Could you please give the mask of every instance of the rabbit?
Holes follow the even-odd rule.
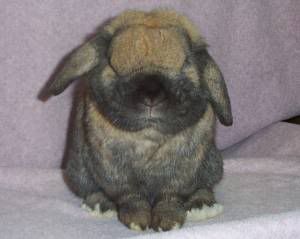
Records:
[[[201,209],[204,205],[213,206],[216,202],[213,190],[215,185],[221,180],[223,173],[223,164],[222,157],[215,144],[215,132],[216,116],[225,127],[232,125],[232,115],[228,92],[220,69],[208,52],[207,44],[194,25],[187,17],[172,10],[155,9],[151,11],[127,10],[112,19],[101,27],[92,38],[76,49],[69,55],[49,86],[48,91],[50,95],[59,95],[76,79],[83,79],[80,94],[76,96],[75,116],[68,149],[68,161],[65,172],[67,183],[77,196],[82,198],[84,203],[93,210],[97,208],[103,213],[110,211],[116,212],[120,221],[130,229],[141,230],[151,228],[157,231],[165,231],[180,227],[184,224],[188,212],[193,209]]]

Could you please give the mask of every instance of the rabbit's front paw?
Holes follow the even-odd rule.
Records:
[[[187,220],[192,221],[196,221],[203,220],[214,217],[222,213],[223,211],[223,206],[219,204],[217,204],[212,189],[207,188],[209,189],[199,189],[191,195],[189,199],[185,202],[184,206],[187,211]]]
[[[146,207],[138,208],[130,205],[124,206],[124,205],[119,208],[119,220],[129,228],[133,230],[140,231],[145,230],[149,228],[151,223],[151,211],[150,207]]]
[[[186,214],[185,210],[181,205],[174,202],[160,202],[153,208],[152,215],[152,222],[151,227],[156,231],[166,231],[180,228],[183,224],[185,220],[186,216]]]
[[[82,204],[82,208],[87,210],[91,215],[103,218],[109,218],[114,217],[117,215],[116,211],[116,207],[114,203],[107,198],[102,192],[99,192],[88,195]]]
[[[193,208],[188,211],[187,212],[187,220],[190,221],[197,221],[204,220],[215,217],[223,212],[223,206],[219,204],[215,203],[214,205],[208,206],[204,204],[201,208]]]

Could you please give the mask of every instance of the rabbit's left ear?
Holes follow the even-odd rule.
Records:
[[[202,77],[201,77],[208,90],[210,95],[209,99],[216,114],[219,120],[223,125],[230,126],[233,122],[230,101],[225,83],[223,76],[219,68],[213,59],[209,54],[205,48],[195,50],[194,54],[197,64],[201,73]]]
[[[66,59],[61,69],[57,73],[54,80],[47,89],[49,93],[53,95],[57,95],[63,92],[67,87],[69,85],[76,79],[89,71],[99,63],[99,59],[96,48],[95,44],[91,42],[88,42],[83,45],[72,52]]]

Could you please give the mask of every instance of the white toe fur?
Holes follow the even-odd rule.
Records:
[[[82,203],[81,206],[81,208],[89,212],[92,212],[92,209],[88,206],[86,204]]]
[[[215,217],[223,212],[223,206],[219,204],[214,204],[214,205],[210,207],[206,205],[202,205],[204,206],[200,209],[192,209],[189,211],[187,211],[187,220],[190,221],[199,221]]]
[[[182,226],[178,223],[175,223],[173,227],[172,226],[171,230],[175,230],[180,228]],[[163,232],[163,229],[160,227],[158,227],[158,231],[161,232]]]
[[[175,223],[175,224],[172,228],[172,230],[177,229],[179,229],[180,228],[180,224],[179,223]]]
[[[141,227],[138,225],[132,222],[131,224],[130,222],[129,228],[136,231],[142,231]]]
[[[112,210],[108,210],[104,212],[101,212],[100,208],[100,204],[96,204],[94,210],[92,209],[87,205],[83,203],[81,206],[81,208],[82,208],[89,212],[89,214],[95,217],[107,219],[116,217],[117,215],[116,211]]]

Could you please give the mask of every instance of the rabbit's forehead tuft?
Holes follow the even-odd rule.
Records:
[[[121,75],[127,74],[150,67],[154,69],[165,69],[177,72],[179,72],[185,61],[186,55],[185,53],[186,49],[183,36],[175,29],[171,28],[155,28],[144,26],[134,26],[122,31],[113,38],[110,48],[110,62],[113,68]]]
[[[193,42],[200,42],[204,43],[204,39],[203,39],[198,31],[196,26],[185,16],[180,14],[175,11],[166,9],[158,9],[160,8],[147,12],[136,10],[129,10],[125,11],[121,14],[114,18],[105,28],[105,30],[112,34],[112,35],[119,30],[132,26],[137,26],[137,25],[149,27],[154,28],[159,28],[178,27],[185,30]]]

